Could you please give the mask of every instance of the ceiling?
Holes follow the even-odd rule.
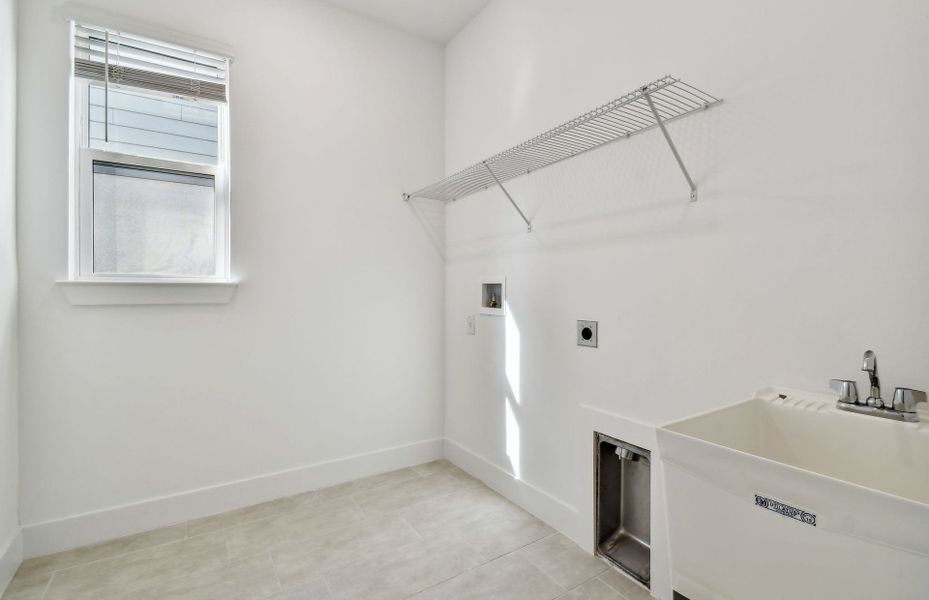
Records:
[[[377,20],[417,36],[444,44],[450,40],[492,0],[326,0],[328,3]]]

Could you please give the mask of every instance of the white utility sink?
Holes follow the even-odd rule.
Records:
[[[929,599],[929,413],[921,413],[923,423],[906,423],[836,410],[836,396],[773,388],[762,390],[753,399],[658,428],[658,446],[665,479],[674,588],[689,598],[763,599],[894,598]]]

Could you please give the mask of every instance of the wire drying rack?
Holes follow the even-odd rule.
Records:
[[[665,123],[708,108],[719,103],[720,99],[696,87],[669,75],[653,82],[528,140],[412,193],[404,194],[404,200],[424,198],[445,202],[453,201],[493,186],[498,186],[531,230],[531,224],[504,186],[505,182],[612,142],[657,127],[661,130],[690,188],[691,201],[698,199],[696,187],[665,127]]]

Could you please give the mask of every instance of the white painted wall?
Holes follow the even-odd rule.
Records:
[[[508,186],[535,224],[531,235],[497,189],[456,202],[447,210],[446,337],[446,437],[570,507],[567,529],[579,539],[589,535],[589,434],[598,423],[659,423],[746,398],[766,383],[823,391],[830,377],[857,378],[864,349],[877,351],[884,385],[929,388],[929,235],[929,180],[924,175],[927,150],[929,74],[924,65],[929,4],[915,0],[841,2],[790,0],[765,8],[736,0],[641,2],[606,0],[496,0],[446,48],[446,172],[455,171],[670,72],[725,98],[723,105],[668,126],[700,189],[700,202],[689,204],[685,183],[659,132],[651,132],[522,178]],[[480,277],[506,275],[509,317],[479,317],[477,336],[466,336],[466,314],[476,313]],[[600,347],[595,350],[575,347],[575,320],[599,319]]]
[[[29,555],[157,525],[162,521],[254,502],[263,497],[442,452],[432,440],[442,436],[443,350],[443,262],[419,216],[400,200],[402,191],[442,173],[443,108],[443,49],[322,3],[307,0],[137,1],[91,0],[82,7],[145,34],[229,47],[236,58],[231,73],[233,272],[242,282],[232,304],[217,306],[75,307],[67,303],[54,281],[67,276],[69,36],[64,10],[58,0],[32,0],[20,4],[19,132],[22,412],[22,521]],[[187,492],[271,474],[268,485],[256,479],[233,487]],[[324,463],[362,453],[341,470]]]
[[[18,448],[17,351],[17,281],[15,212],[16,70],[16,6],[14,0],[0,0],[0,594],[12,576],[21,558],[21,544],[19,536],[18,488],[19,456]]]

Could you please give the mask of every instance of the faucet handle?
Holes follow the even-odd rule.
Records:
[[[915,412],[917,403],[927,402],[927,396],[926,392],[907,388],[901,388],[899,387],[895,389],[893,404],[895,410],[906,412]]]
[[[838,401],[841,402],[853,404],[857,404],[859,399],[856,382],[851,380],[832,379],[830,383],[831,389],[837,391],[839,395]]]

